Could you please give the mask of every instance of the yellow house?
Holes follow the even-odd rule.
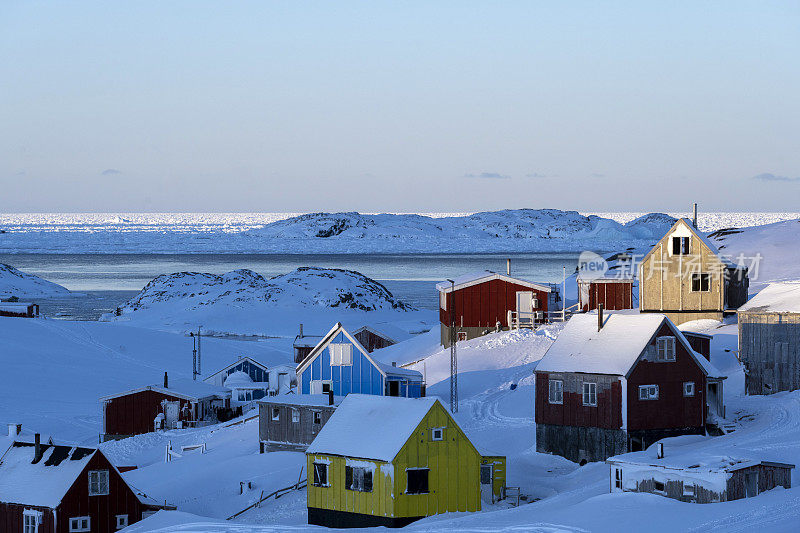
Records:
[[[688,219],[679,219],[667,233],[642,260],[639,266],[639,300],[641,312],[655,312],[665,314],[677,325],[697,319],[711,319],[722,320],[723,316],[734,313],[737,308],[746,302],[749,283],[747,268],[734,262],[732,258],[724,256]]]
[[[375,526],[400,527],[424,517],[447,512],[480,512],[482,502],[493,502],[502,498],[505,492],[506,460],[501,456],[482,456],[440,402],[433,398],[405,398],[350,394],[343,401],[307,450],[308,487],[307,491],[308,523],[332,527],[368,527]]]

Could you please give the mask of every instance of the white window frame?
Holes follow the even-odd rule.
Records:
[[[38,533],[38,528],[42,521],[43,512],[33,509],[24,509],[23,514],[23,533]]]
[[[330,471],[328,463],[320,462],[313,462],[312,465],[315,471],[312,473],[311,482],[311,486],[322,487],[330,487],[330,481],[329,477]],[[318,470],[320,472],[325,471],[325,482],[318,484],[314,483],[314,476]]]
[[[622,489],[622,468],[618,467],[615,467],[615,477],[614,481],[615,485],[615,488]]]
[[[278,407],[272,407],[271,417],[270,417],[272,421],[280,421],[280,408]]]
[[[672,255],[690,255],[691,251],[691,239],[689,236],[685,236],[673,235],[671,243],[672,249]],[[676,251],[674,243],[675,244],[674,239],[679,239],[679,247]],[[683,246],[684,242],[686,244],[685,251]]]
[[[548,398],[550,404],[563,404],[563,380],[550,379],[548,387]]]
[[[441,290],[440,295],[440,308],[445,311],[447,311],[447,293]]]
[[[656,338],[656,357],[658,361],[674,362],[676,359],[676,338],[673,336],[662,336]]]
[[[443,441],[444,439],[444,427],[436,427],[431,429],[431,440],[434,441]]]
[[[328,346],[330,358],[330,366],[352,366],[353,345],[349,343],[330,343]]]
[[[333,384],[332,380],[312,380],[310,383],[310,390],[311,394],[325,394],[324,390],[324,386],[327,384],[331,390],[333,388]]]
[[[300,419],[300,413],[299,409],[292,407],[291,410],[291,419],[292,423],[299,423]]]
[[[128,526],[129,524],[129,519],[127,514],[122,514],[120,515],[116,515],[116,528],[117,530],[122,529]]]
[[[69,518],[69,533],[82,533],[91,531],[91,516],[80,516],[78,517],[73,517]]]
[[[406,485],[405,494],[431,494],[431,488],[430,484],[431,480],[430,473],[430,469],[426,467],[422,467],[418,468],[405,468],[406,474]],[[428,487],[426,492],[409,492],[408,481],[408,471],[428,471]]]
[[[322,424],[322,420],[321,413],[320,411],[313,411],[313,424],[321,425]]]
[[[656,384],[652,384],[648,385],[639,385],[639,400],[645,401],[658,400],[659,398],[659,386]]]
[[[462,342],[468,340],[467,337],[467,332],[465,331],[458,331],[457,334],[457,342]]]
[[[694,397],[696,392],[695,382],[691,381],[683,382],[683,397]]]
[[[583,382],[582,391],[582,401],[584,406],[588,406],[593,407],[597,406],[597,382]]]
[[[110,491],[110,476],[108,470],[93,470],[88,472],[89,488],[89,496],[101,496],[108,495]],[[96,482],[97,488],[93,489],[93,476],[97,476]],[[103,487],[103,481],[105,482],[104,485]]]

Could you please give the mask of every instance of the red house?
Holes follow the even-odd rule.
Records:
[[[38,435],[35,443],[14,442],[0,458],[0,531],[28,533],[67,533],[78,532],[111,533],[138,521],[163,507],[143,495],[135,493],[127,484],[118,471],[98,449],[39,443]]]
[[[583,279],[578,277],[577,282],[580,307],[583,312],[597,310],[599,305],[603,305],[605,311],[631,309],[638,308],[638,300],[634,302],[634,280],[631,278],[609,277]]]
[[[722,382],[725,378],[706,358],[694,351],[684,335],[664,314],[604,314],[576,314],[568,322],[535,369],[535,412],[537,451],[561,455],[575,462],[600,461],[614,455],[643,449],[662,438],[684,434],[704,434],[707,422],[723,415]]]
[[[103,413],[103,440],[124,438],[133,435],[151,432],[157,429],[174,429],[184,427],[194,427],[216,422],[218,410],[230,407],[231,391],[226,388],[213,385],[204,382],[185,379],[168,381],[166,373],[163,386],[151,385],[101,398]]]
[[[457,341],[475,338],[500,328],[505,329],[512,327],[532,327],[547,320],[548,302],[552,290],[549,286],[530,282],[490,271],[485,271],[458,277],[452,284],[448,281],[437,284],[440,300],[441,343],[446,347],[450,345],[451,325],[454,319]]]

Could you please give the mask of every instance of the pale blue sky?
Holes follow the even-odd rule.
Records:
[[[466,211],[524,207],[549,207],[588,210],[684,210],[694,200],[707,210],[799,210],[800,202],[800,2],[466,2],[301,2],[109,2],[43,2],[3,0],[0,7],[0,211]]]

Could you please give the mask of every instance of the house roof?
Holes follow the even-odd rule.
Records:
[[[75,481],[98,450],[90,448],[42,444],[43,454],[40,461],[33,463],[35,449],[34,444],[15,442],[0,459],[0,501],[25,505],[56,508]]]
[[[320,335],[305,335],[301,336],[297,335],[293,344],[293,347],[315,347],[324,336]]]
[[[547,285],[539,284],[515,278],[502,274],[487,270],[483,271],[465,274],[454,279],[454,286],[447,281],[440,282],[436,286],[437,290],[445,293],[494,280],[501,280],[545,292],[551,292],[551,288]]]
[[[418,371],[395,367],[374,360],[366,349],[343,327],[341,323],[337,323],[309,353],[303,361],[297,365],[296,373],[299,374],[310,365],[313,360],[326,348],[339,333],[342,333],[363,355],[370,362],[386,377],[395,376],[413,378],[420,381],[422,380],[422,374]]]
[[[699,240],[728,268],[738,268],[737,264],[733,262],[730,258],[722,254],[719,250],[703,233],[698,231],[693,225],[691,221],[685,218],[682,218],[677,220],[667,233],[665,236],[673,232],[677,226],[682,225],[689,229],[690,232]],[[656,250],[657,246],[654,246],[642,259],[638,265],[642,265],[649,256]]]
[[[284,395],[266,398],[259,400],[258,403],[269,404],[291,405],[298,406],[321,406],[319,407],[329,406],[329,398],[327,394],[286,394]],[[334,406],[338,406],[343,400],[344,396],[334,396]]]
[[[269,370],[267,366],[263,364],[248,356],[245,356],[232,363],[208,376],[203,380],[205,381],[209,380],[222,372],[224,372],[246,360],[259,367],[265,371]]]
[[[800,313],[800,280],[772,283],[758,293],[746,303],[738,309],[739,312],[766,313]]]
[[[231,394],[229,389],[209,384],[202,381],[198,381],[181,378],[176,379],[170,378],[167,389],[160,385],[151,385],[102,397],[99,401],[107,401],[116,398],[149,390],[193,401],[197,401],[208,398],[217,398],[222,399],[229,398]]]
[[[404,445],[418,425],[438,401],[434,398],[409,398],[387,397],[371,395],[349,394],[334,413],[307,450],[307,454],[324,454],[391,462]]]
[[[398,343],[411,338],[413,335],[398,327],[388,323],[378,323],[380,324],[365,325],[354,331],[352,335],[356,335],[365,330],[371,331],[372,333],[388,340],[394,343]]]
[[[602,330],[597,330],[597,312],[573,315],[535,368],[537,372],[564,372],[615,375],[627,376],[645,349],[665,322],[670,326],[676,337],[709,377],[725,377],[701,355],[693,350],[683,335],[665,315],[654,313],[605,313]]]
[[[646,466],[691,473],[714,472],[730,472],[745,468],[762,464],[769,466],[776,466],[794,468],[795,465],[787,463],[770,461],[754,457],[752,453],[742,449],[740,456],[717,455],[703,452],[681,452],[679,447],[672,449],[668,441],[663,443],[665,455],[661,460],[657,456],[657,446],[652,446],[643,451],[633,452],[611,457],[606,462],[610,464]]]

